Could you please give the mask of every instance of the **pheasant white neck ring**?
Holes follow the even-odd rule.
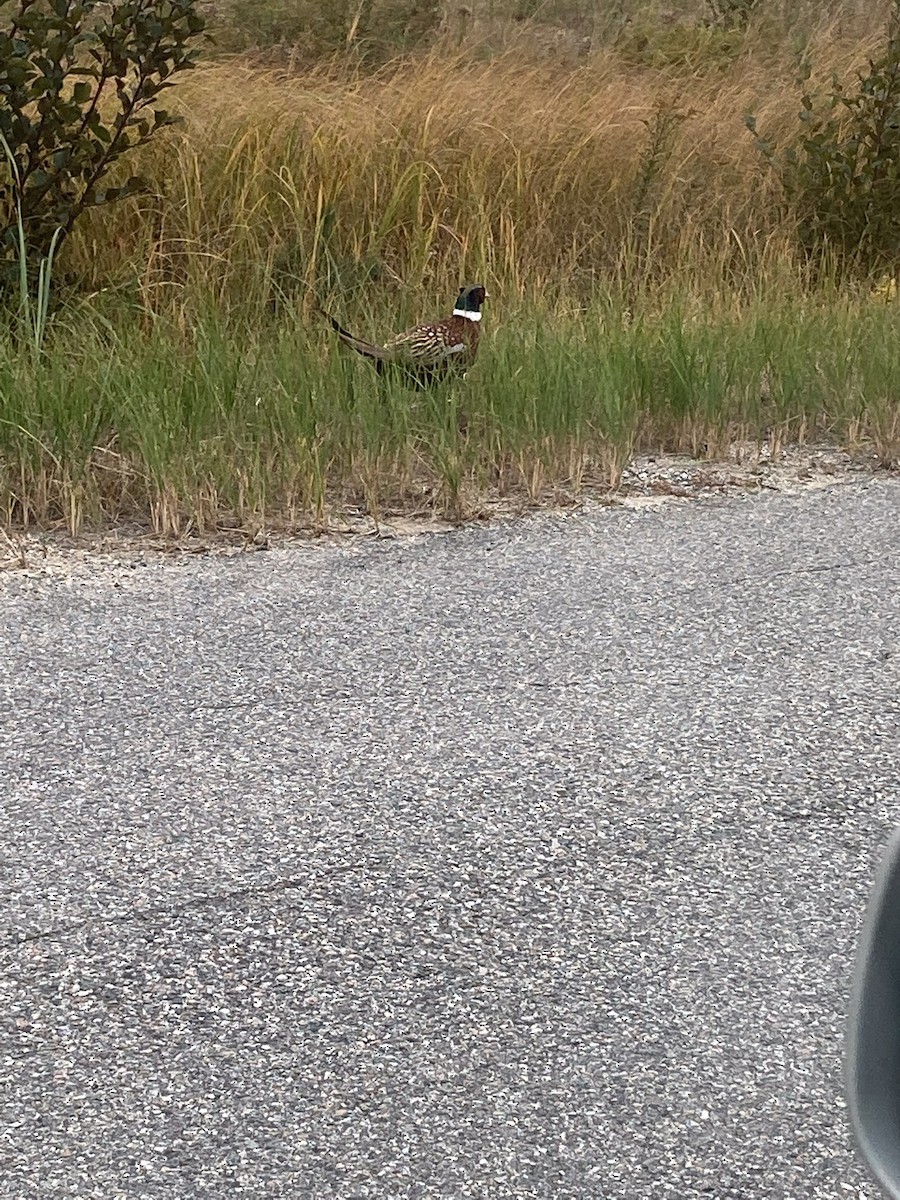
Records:
[[[483,314],[479,311],[471,311],[463,309],[454,308],[452,315],[462,317],[474,322],[479,322]]]

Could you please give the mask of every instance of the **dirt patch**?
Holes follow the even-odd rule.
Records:
[[[875,472],[877,468],[874,456],[862,453],[854,454],[829,445],[790,445],[773,454],[768,446],[759,446],[755,443],[738,443],[733,446],[726,460],[699,462],[695,459],[668,455],[637,455],[623,473],[619,489],[611,498],[612,502],[634,507],[645,507],[648,500],[663,503],[670,500],[693,499],[737,491],[773,491],[787,493],[848,483]]]
[[[725,461],[704,461],[665,454],[636,456],[623,473],[619,488],[611,492],[586,487],[578,494],[558,488],[539,498],[486,496],[479,503],[473,521],[514,518],[541,511],[562,511],[585,505],[619,505],[635,509],[658,508],[666,504],[702,500],[733,493],[770,491],[788,493],[852,483],[877,472],[873,455],[855,454],[827,445],[786,446],[773,454],[769,447],[747,443],[734,445]],[[29,576],[68,576],[79,566],[90,559],[94,571],[101,564],[128,568],[203,555],[238,556],[292,543],[331,544],[369,538],[403,538],[449,531],[463,522],[438,519],[429,514],[389,514],[379,519],[361,511],[330,515],[326,529],[222,529],[213,534],[163,538],[138,526],[123,525],[112,530],[83,534],[75,538],[61,531],[0,533],[0,582],[6,572]]]

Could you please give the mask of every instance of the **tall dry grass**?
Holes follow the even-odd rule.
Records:
[[[796,277],[790,214],[779,204],[778,188],[743,124],[751,110],[765,134],[783,140],[797,131],[797,47],[752,29],[724,56],[716,45],[698,65],[636,65],[619,51],[603,50],[576,64],[532,61],[518,48],[485,62],[465,53],[435,52],[362,77],[331,68],[297,73],[230,61],[204,65],[174,92],[185,126],[147,149],[141,167],[151,180],[152,196],[95,213],[70,241],[65,265],[79,281],[97,289],[134,277],[149,307],[196,292],[259,310],[281,288],[294,298],[324,292],[349,297],[390,292],[394,308],[451,292],[461,278],[478,276],[504,297],[578,301],[609,285],[654,292],[671,281],[704,295],[724,290],[753,294],[764,278]],[[803,42],[819,77],[850,75],[875,51],[882,33],[876,20],[861,37],[858,24],[829,18]]]

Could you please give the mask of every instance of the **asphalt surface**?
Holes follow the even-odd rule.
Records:
[[[875,861],[900,812],[900,481],[880,479],[821,491],[559,515],[405,541],[290,547],[245,556],[76,563],[70,577],[7,571],[0,582],[0,1196],[16,1198],[537,1197],[867,1200],[877,1194],[853,1151],[840,1084],[843,1031],[853,950]]]

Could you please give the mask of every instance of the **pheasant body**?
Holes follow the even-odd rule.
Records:
[[[481,305],[486,297],[485,289],[478,284],[462,287],[451,317],[420,324],[391,338],[382,346],[359,339],[346,330],[332,317],[325,314],[332,327],[344,343],[373,362],[378,373],[398,373],[420,388],[453,374],[464,374],[476,357],[480,333]]]

